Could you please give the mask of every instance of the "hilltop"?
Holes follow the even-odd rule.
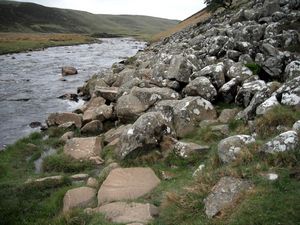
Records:
[[[131,15],[114,15],[94,14],[82,11],[47,7],[33,3],[24,3],[12,1],[0,1],[0,32],[17,32],[28,33],[32,32],[55,33],[86,33],[90,34],[95,33],[105,33],[123,35],[128,35],[149,36],[165,30],[177,24],[180,21],[147,16]]]

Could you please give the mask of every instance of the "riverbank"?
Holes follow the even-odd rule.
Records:
[[[0,55],[4,54],[15,53],[25,52],[29,51],[38,50],[50,47],[61,46],[79,45],[80,44],[94,43],[98,42],[98,39],[87,35],[75,34],[57,34],[35,33],[0,33]]]

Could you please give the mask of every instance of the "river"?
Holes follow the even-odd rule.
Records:
[[[83,101],[75,102],[56,98],[67,93],[76,93],[77,87],[82,86],[84,82],[97,72],[105,70],[111,67],[113,63],[120,61],[124,58],[135,55],[137,51],[145,47],[145,43],[128,38],[115,38],[113,39],[101,39],[103,43],[87,44],[74,46],[54,47],[48,48],[42,51],[34,51],[27,53],[23,53],[4,55],[0,55],[0,149],[3,149],[7,144],[11,144],[20,138],[25,136],[39,128],[34,129],[30,128],[29,124],[35,121],[44,122],[49,114],[55,112],[71,111],[83,104]],[[72,66],[76,67],[78,71],[78,75],[65,77],[66,81],[62,81],[61,66]]]

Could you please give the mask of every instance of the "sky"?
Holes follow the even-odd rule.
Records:
[[[34,2],[43,5],[53,7],[73,9],[79,10],[86,11],[97,14],[121,14],[144,15],[153,16],[157,17],[182,20],[190,16],[205,7],[204,0],[17,0],[24,2]]]

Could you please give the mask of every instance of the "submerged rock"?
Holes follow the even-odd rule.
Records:
[[[76,68],[74,67],[62,67],[62,76],[65,76],[74,75],[78,74],[78,72]]]

